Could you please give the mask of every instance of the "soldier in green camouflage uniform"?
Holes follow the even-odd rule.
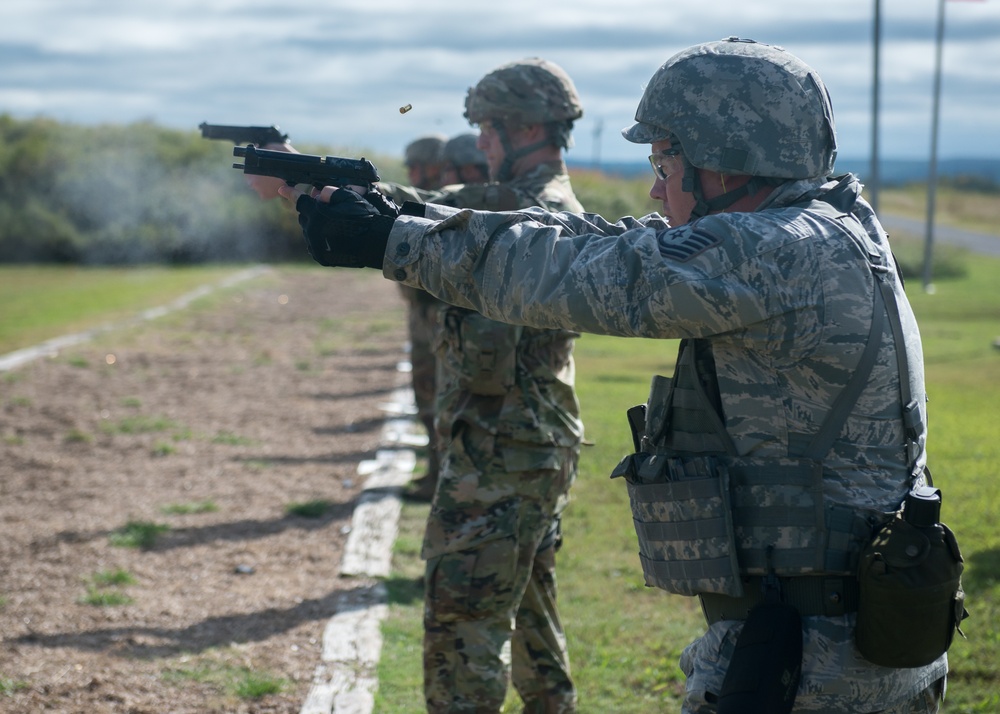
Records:
[[[407,305],[407,321],[410,344],[411,381],[418,418],[428,434],[427,460],[427,473],[412,485],[410,495],[419,500],[429,500],[436,486],[440,465],[439,449],[434,428],[434,414],[436,363],[433,347],[437,316],[443,303],[424,291],[400,284],[400,291]],[[404,164],[407,169],[410,182],[416,189],[435,190],[442,186],[443,152],[448,139],[444,135],[432,134],[415,139],[407,145],[404,151]]]
[[[669,59],[650,80],[625,139],[652,146],[653,198],[662,201],[663,213],[611,223],[595,215],[554,214],[534,209],[504,215],[431,206],[388,217],[355,195],[334,196],[326,208],[309,200],[298,203],[308,245],[322,263],[381,267],[387,278],[422,287],[447,301],[512,323],[624,336],[683,339],[674,379],[654,379],[641,438],[640,470],[621,469],[633,485],[649,482],[667,493],[695,477],[715,490],[710,512],[733,532],[715,562],[696,536],[689,539],[693,575],[662,573],[642,562],[647,580],[671,590],[699,595],[709,623],[706,633],[684,650],[680,665],[687,677],[684,713],[714,714],[746,613],[745,600],[775,587],[802,613],[801,672],[793,711],[909,714],[937,711],[947,671],[946,653],[922,667],[883,667],[864,659],[853,640],[858,594],[853,562],[881,516],[898,509],[907,491],[921,481],[926,460],[926,403],[919,333],[883,230],[853,175],[831,176],[837,150],[833,114],[827,91],[815,71],[782,49],[734,38],[690,47]],[[832,413],[847,411],[845,422],[807,473],[802,471],[814,439]],[[844,410],[838,402],[868,353],[870,372]],[[766,516],[753,529],[739,525],[746,512]],[[663,538],[680,538],[681,528],[665,522]],[[727,465],[739,478],[719,489]],[[898,310],[887,310],[881,299],[887,290]],[[818,595],[806,606],[799,593]]]
[[[427,706],[430,712],[499,712],[511,678],[528,712],[574,712],[576,699],[563,632],[556,605],[555,554],[559,540],[559,521],[575,476],[583,429],[573,385],[572,349],[577,333],[560,329],[540,329],[496,322],[473,311],[444,304],[438,315],[436,425],[442,453],[441,473],[421,550],[426,566],[424,663]],[[480,128],[479,153],[496,181],[453,185],[432,193],[384,183],[379,188],[397,200],[409,198],[462,208],[506,210],[537,206],[552,210],[582,211],[572,189],[560,152],[569,144],[572,122],[583,113],[571,80],[558,66],[544,60],[530,59],[499,66],[468,91],[465,117]],[[459,165],[470,163],[468,147],[454,158]],[[511,665],[502,653],[510,645]]]
[[[446,142],[443,152],[442,186],[471,183],[485,183],[489,181],[489,166],[485,155],[478,145],[478,135],[474,133],[465,133],[453,137]]]

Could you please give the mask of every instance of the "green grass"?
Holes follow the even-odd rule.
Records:
[[[131,585],[137,582],[134,576],[127,571],[119,568],[114,570],[104,570],[98,571],[91,575],[86,587],[86,594],[79,599],[78,603],[99,607],[110,607],[128,605],[135,600],[121,590],[126,586]]]
[[[160,508],[160,512],[169,515],[181,515],[211,513],[216,512],[220,509],[217,504],[210,500],[187,503],[168,504]]]
[[[124,418],[115,423],[105,424],[102,428],[108,433],[135,434],[159,432],[176,428],[178,424],[165,417],[156,417],[144,415],[137,415]]]
[[[230,445],[250,445],[254,443],[252,439],[235,434],[227,431],[223,431],[216,434],[211,440],[212,443]]]
[[[127,605],[133,603],[134,599],[126,594],[116,590],[109,590],[93,587],[88,587],[85,595],[80,598],[79,603],[99,607],[111,607]]]
[[[210,651],[199,656],[192,662],[182,662],[183,666],[172,667],[163,675],[166,681],[182,686],[187,682],[195,682],[209,685],[220,691],[242,699],[256,700],[271,694],[279,693],[289,686],[289,682],[268,672],[259,671],[243,666],[236,666],[229,663],[227,654],[223,652]]]
[[[30,688],[30,684],[23,680],[14,680],[0,675],[0,695],[7,696],[13,695],[16,692]]]
[[[632,450],[624,413],[629,406],[646,401],[651,374],[671,374],[676,342],[582,336],[576,349],[577,387],[589,440],[595,444],[583,448],[579,475],[564,522],[565,543],[558,557],[560,602],[582,714],[614,711],[618,714],[678,711],[684,680],[677,663],[681,650],[705,629],[696,599],[670,595],[643,585],[625,487],[607,476],[621,457]],[[1000,402],[1000,351],[991,345],[1000,335],[1000,260],[960,254],[948,258],[959,264],[961,278],[938,280],[936,294],[923,294],[918,281],[911,281],[907,291],[922,330],[930,405],[929,464],[943,495],[943,520],[955,530],[967,564],[963,580],[972,616],[963,628],[969,639],[957,638],[950,652],[951,668],[945,713],[964,714],[1000,711],[1000,530],[1000,479],[995,478],[1000,457],[997,415]],[[423,573],[418,554],[426,508],[405,506],[394,554],[394,572],[390,580],[390,614],[383,626],[384,646],[380,665],[376,712],[392,714],[414,711],[413,702],[421,700],[421,595],[414,579]],[[511,693],[504,711],[520,711],[517,697]]]
[[[92,584],[97,587],[110,587],[130,585],[136,583],[135,577],[125,570],[120,568],[113,570],[103,570],[95,572],[91,577]]]
[[[0,265],[0,302],[3,306],[3,318],[0,322],[0,354],[37,344],[51,338],[98,327],[135,316],[142,310],[166,304],[203,285],[216,283],[242,269],[238,266],[134,269],[51,266],[22,266]]]
[[[126,525],[112,532],[109,536],[110,545],[121,547],[148,549],[153,547],[159,535],[170,530],[170,526],[144,521],[129,521]]]

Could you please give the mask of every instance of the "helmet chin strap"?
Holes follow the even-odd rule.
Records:
[[[548,145],[550,141],[547,128],[545,138],[533,144],[517,149],[512,147],[506,127],[502,125],[495,125],[495,130],[499,136],[504,153],[504,158],[495,176],[491,178],[495,181],[504,182],[513,179],[512,171],[514,163],[520,158]]]
[[[681,154],[684,167],[684,175],[682,181],[682,190],[693,194],[695,201],[695,205],[690,214],[690,220],[694,220],[710,214],[723,211],[745,196],[752,195],[766,186],[777,183],[765,177],[752,176],[748,182],[740,187],[726,192],[711,199],[705,198],[698,170],[688,159],[685,155]]]

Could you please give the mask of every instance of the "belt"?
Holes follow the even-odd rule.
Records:
[[[798,577],[778,577],[782,601],[798,609],[801,616],[837,616],[858,611],[859,585],[856,577],[802,576]],[[722,620],[745,620],[752,608],[764,602],[763,576],[751,576],[742,578],[745,594],[741,598],[707,593],[699,595],[703,612],[709,625]]]

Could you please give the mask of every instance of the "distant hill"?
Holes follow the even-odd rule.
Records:
[[[954,158],[938,160],[938,177],[949,177],[970,176],[979,177],[1000,185],[1000,158]],[[883,159],[879,162],[882,185],[898,185],[926,181],[929,173],[928,160]],[[606,162],[596,167],[590,162],[568,160],[569,167],[583,170],[596,168],[605,173],[629,177],[633,177],[651,172],[647,162]],[[870,161],[866,158],[851,158],[843,157],[838,159],[836,166],[836,173],[856,173],[863,181],[870,180]]]

